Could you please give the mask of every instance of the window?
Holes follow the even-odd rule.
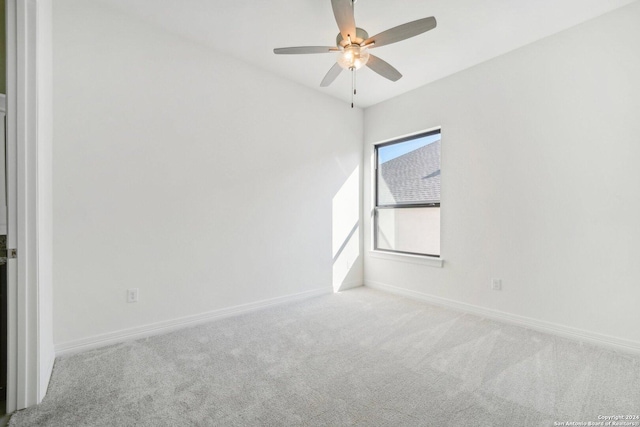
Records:
[[[440,158],[441,146],[440,129],[385,143],[375,146],[375,197],[374,220],[374,249],[391,252],[440,257],[440,190],[441,186],[440,167]]]

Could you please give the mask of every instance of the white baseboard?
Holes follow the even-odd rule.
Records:
[[[322,288],[309,291],[254,302],[220,309],[196,315],[187,316],[107,333],[71,341],[56,344],[55,349],[56,357],[77,353],[110,345],[161,334],[209,322],[213,320],[229,317],[283,304],[332,293],[332,288]]]
[[[342,284],[338,290],[338,292],[340,292],[352,289],[359,287],[364,286],[363,282],[361,281],[353,281],[351,282],[346,282]]]
[[[640,354],[640,342],[628,340],[616,337],[583,330],[563,325],[504,312],[452,300],[394,286],[375,281],[365,280],[365,286],[394,294],[424,301],[429,303],[480,316],[508,323],[575,340],[586,342],[616,350]]]

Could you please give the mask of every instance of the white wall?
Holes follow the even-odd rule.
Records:
[[[370,234],[365,232],[365,284],[388,285],[419,294],[429,295],[635,342],[640,349],[640,261],[640,189],[640,145],[637,140],[640,133],[640,2],[629,6],[365,110],[365,202],[370,204],[370,156],[372,143],[442,125],[442,255],[446,262],[442,269],[369,256]],[[503,278],[503,292],[490,291],[490,278]],[[365,215],[365,230],[370,230],[370,215]]]
[[[54,7],[54,303],[54,332],[57,347],[103,334],[261,300],[321,289],[330,292],[333,284],[333,243],[334,199],[354,172],[357,191],[346,198],[359,209],[362,148],[362,110],[351,110],[348,105],[147,25],[98,3],[80,0],[56,0]],[[362,282],[361,257],[357,253],[347,276],[353,282]],[[140,302],[126,304],[126,288],[140,288]]]

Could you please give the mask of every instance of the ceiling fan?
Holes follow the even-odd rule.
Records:
[[[429,17],[406,23],[382,32],[372,37],[363,29],[356,26],[354,16],[354,5],[357,0],[331,0],[334,15],[340,31],[336,39],[336,46],[309,46],[278,48],[274,49],[274,54],[312,54],[319,53],[340,52],[337,61],[325,76],[320,85],[322,88],[330,85],[344,69],[350,70],[352,74],[352,101],[351,105],[353,109],[353,97],[356,93],[355,84],[355,71],[366,65],[376,73],[394,82],[401,78],[402,74],[387,62],[369,53],[370,49],[383,46],[404,40],[426,32],[436,27],[437,23],[435,17]]]

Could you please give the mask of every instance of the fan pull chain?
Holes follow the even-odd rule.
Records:
[[[355,67],[351,67],[352,77],[352,83],[351,104],[351,108],[354,108],[354,97],[357,93],[356,84],[356,71]]]
[[[357,95],[356,84],[356,78],[357,74],[355,70],[354,69],[353,76],[353,95]]]

